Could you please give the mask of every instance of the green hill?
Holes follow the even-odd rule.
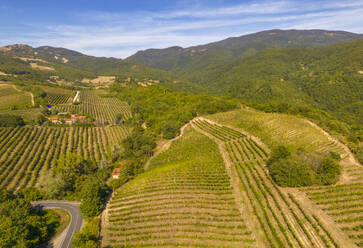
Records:
[[[316,47],[361,39],[363,35],[340,31],[312,30],[268,30],[261,32],[230,38],[220,41],[203,45],[185,48],[177,47],[172,47],[164,49],[149,49],[144,51],[140,51],[126,59],[127,60],[140,63],[149,66],[169,71],[184,76],[190,80],[194,77],[189,73],[210,68],[238,58],[247,56],[269,48],[288,48],[311,47]]]
[[[123,82],[129,79],[136,82],[155,82],[155,79],[159,83],[175,90],[184,90],[192,92],[196,92],[202,89],[186,80],[182,80],[177,76],[168,72],[142,65],[137,63],[115,58],[97,57],[85,55],[81,53],[63,48],[57,48],[46,46],[35,48],[25,45],[17,44],[3,47],[0,48],[0,79],[5,79],[14,81],[14,74],[18,81],[22,79],[45,82],[48,80],[54,81],[54,77],[57,77],[57,81],[64,80],[69,82],[80,81],[86,78],[92,79],[98,76],[116,76],[116,81]]]
[[[234,61],[218,68],[199,72],[199,77],[196,76],[196,81],[208,88],[210,92],[225,94],[251,102],[263,104],[280,102],[310,105],[328,112],[340,119],[352,124],[363,123],[362,101],[363,91],[363,76],[362,72],[363,48],[363,40],[319,48],[281,49],[269,49],[252,56]]]

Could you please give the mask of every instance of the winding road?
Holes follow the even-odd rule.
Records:
[[[79,204],[73,202],[63,201],[41,201],[39,202],[34,202],[31,204],[35,207],[45,208],[47,209],[58,208],[63,209],[69,212],[71,219],[70,223],[67,228],[63,240],[61,241],[60,248],[67,248],[71,247],[71,243],[73,236],[75,232],[80,230],[82,226],[83,222],[83,217],[81,213],[79,208]]]

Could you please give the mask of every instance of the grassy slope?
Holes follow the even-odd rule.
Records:
[[[181,247],[185,246],[192,247],[197,245],[201,247],[230,245],[234,247],[240,247],[246,245],[253,245],[254,241],[243,222],[234,200],[230,184],[221,155],[216,144],[205,136],[187,127],[183,136],[172,143],[171,147],[153,159],[150,165],[151,169],[117,190],[111,200],[109,214],[109,224],[107,228],[107,238],[114,245],[130,245],[130,247],[143,244],[150,247],[165,244],[170,246]]]
[[[28,106],[31,106],[31,97],[29,93],[25,92],[17,91],[13,86],[9,85],[0,85],[0,110],[5,111],[3,110],[8,110],[12,107],[20,108],[24,108]]]
[[[258,137],[271,148],[275,147],[279,145],[284,145],[291,149],[296,151],[299,148],[304,148],[307,152],[325,151],[325,145],[333,150],[335,150],[340,153],[344,152],[340,147],[334,144],[330,146],[328,145],[332,143],[321,130],[313,126],[303,119],[291,115],[272,113],[266,113],[259,111],[243,109],[211,115],[207,117],[220,123],[239,127]]]

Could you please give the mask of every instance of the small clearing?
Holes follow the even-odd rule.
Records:
[[[52,71],[56,70],[52,67],[38,65],[37,63],[30,63],[30,66],[34,69],[45,70]]]
[[[110,83],[114,83],[116,78],[115,76],[98,76],[98,77],[94,79],[90,79],[86,78],[82,79],[82,83],[88,83],[97,84]]]

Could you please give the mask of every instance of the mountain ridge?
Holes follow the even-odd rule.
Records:
[[[357,34],[344,31],[333,31],[316,29],[314,30],[287,30],[273,29],[245,35],[237,37],[231,37],[223,40],[201,45],[182,48],[175,46],[163,49],[150,49],[139,51],[133,55],[129,56],[126,60],[136,62],[156,68],[169,71],[188,78],[188,74],[191,69],[204,69],[216,63],[220,63],[248,55],[254,54],[267,48],[282,48],[317,47],[351,41],[363,38],[363,34]]]

